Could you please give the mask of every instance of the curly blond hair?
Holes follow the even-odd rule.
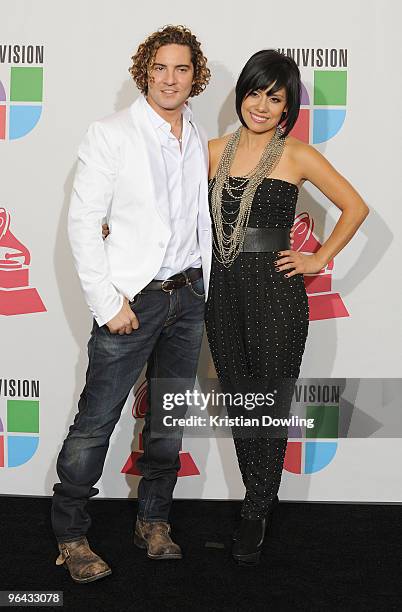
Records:
[[[128,69],[137,86],[145,96],[148,92],[148,80],[153,67],[156,54],[160,47],[170,44],[176,44],[188,46],[191,50],[192,62],[194,69],[194,79],[192,88],[190,94],[190,98],[199,95],[206,87],[210,79],[210,71],[207,65],[207,59],[203,54],[200,43],[192,32],[184,26],[180,25],[175,26],[171,25],[166,25],[146,38],[144,42],[140,44],[135,55],[132,56],[133,65]]]

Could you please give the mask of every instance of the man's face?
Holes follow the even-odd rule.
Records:
[[[181,107],[188,98],[192,88],[194,73],[194,68],[191,59],[191,51],[188,46],[175,44],[169,44],[159,48],[155,57],[154,65],[149,75],[148,82],[148,91],[147,98],[151,105],[162,110],[175,110]]]

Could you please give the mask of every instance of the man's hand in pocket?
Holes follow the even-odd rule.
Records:
[[[139,329],[139,323],[137,318],[134,312],[132,311],[127,298],[124,298],[123,304],[121,309],[118,314],[114,317],[108,322],[106,324],[109,330],[113,334],[120,334],[118,335],[131,334],[135,330]]]

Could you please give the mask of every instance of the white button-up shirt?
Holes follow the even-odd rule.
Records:
[[[198,201],[201,175],[203,168],[201,152],[197,136],[191,122],[192,113],[189,107],[185,106],[183,113],[182,150],[177,138],[172,134],[171,125],[167,122],[147,103],[146,106],[160,142],[167,175],[169,200],[169,214],[172,234],[167,247],[161,268],[155,278],[161,280],[165,280],[171,276],[190,267],[201,267],[201,260],[197,234]]]

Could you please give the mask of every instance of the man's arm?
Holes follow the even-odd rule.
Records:
[[[99,229],[103,219],[106,215],[112,199],[118,160],[103,125],[95,121],[90,127],[79,149],[78,164],[73,187],[68,220],[68,232],[75,263],[87,303],[97,322],[101,326],[114,318],[123,307],[123,299],[111,282],[108,263],[105,253],[102,237]]]

